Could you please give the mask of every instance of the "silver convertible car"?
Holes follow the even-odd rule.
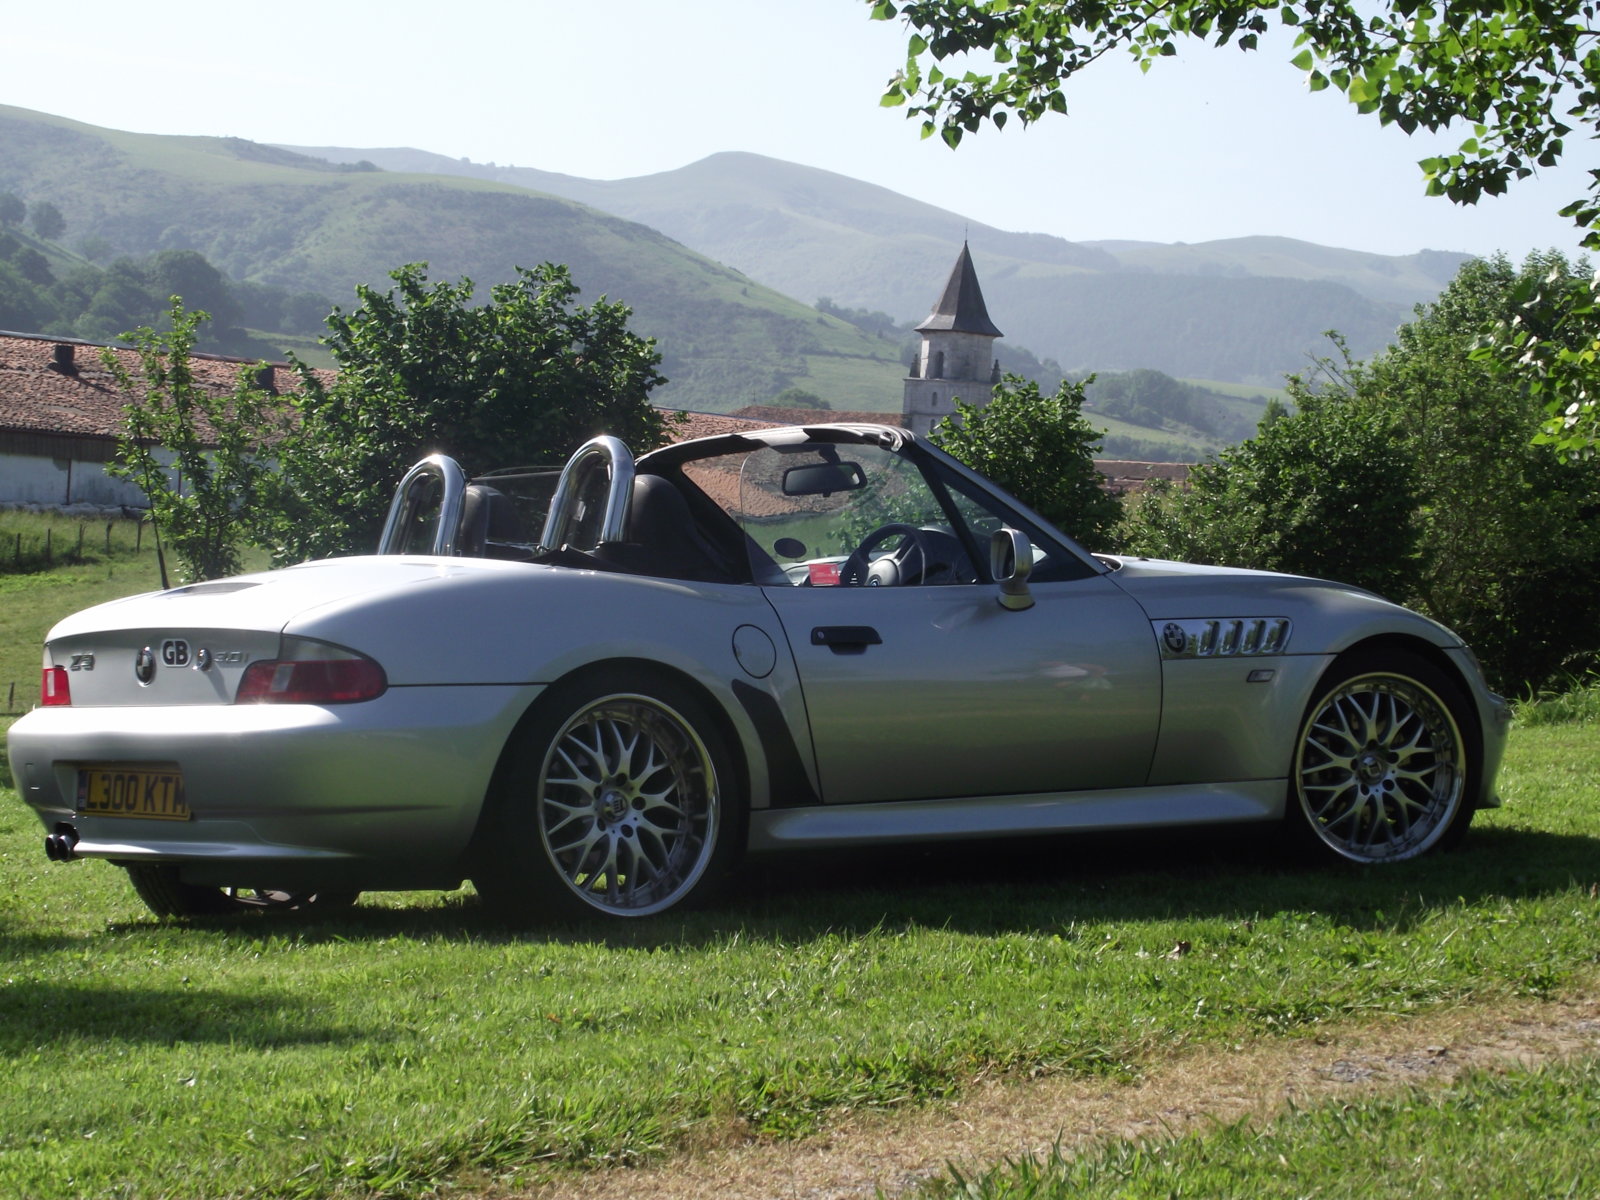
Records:
[[[18,789],[42,820],[53,860],[104,859],[125,868],[148,907],[165,916],[347,902],[364,889],[449,889],[469,878],[490,903],[521,919],[651,916],[706,897],[746,852],[1225,823],[1282,823],[1286,837],[1356,864],[1404,860],[1458,841],[1477,809],[1491,805],[1509,717],[1461,641],[1440,625],[1364,591],[1317,579],[1091,554],[953,458],[899,428],[823,424],[731,434],[669,446],[635,460],[614,437],[591,440],[560,471],[502,471],[469,481],[450,458],[425,459],[400,484],[377,555],[320,561],[118,600],[66,618],[47,635],[41,705],[12,727],[8,750]]]

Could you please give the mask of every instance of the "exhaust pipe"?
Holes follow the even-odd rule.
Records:
[[[79,840],[79,834],[71,824],[64,822],[56,824],[53,832],[45,837],[45,853],[51,861],[61,863],[73,862],[77,856],[75,848]]]

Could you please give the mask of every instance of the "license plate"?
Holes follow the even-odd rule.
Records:
[[[85,768],[79,771],[77,812],[82,815],[168,820],[188,820],[191,816],[184,793],[182,774],[179,769],[141,766],[104,765]]]

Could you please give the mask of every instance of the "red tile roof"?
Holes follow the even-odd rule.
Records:
[[[125,399],[102,360],[102,345],[50,336],[0,333],[0,432],[113,439],[118,435]],[[682,413],[682,422],[669,428],[670,440],[677,442],[767,426],[827,422],[902,424],[901,414],[748,406],[730,414]],[[1103,460],[1097,463],[1110,491],[1134,491],[1155,479],[1167,479],[1183,487],[1190,468],[1185,464],[1147,463]],[[250,360],[199,354],[192,361],[195,377],[202,385],[219,393],[231,391],[240,368],[256,367]],[[281,394],[294,392],[299,382],[295,371],[284,364],[267,364],[271,388]],[[132,350],[112,348],[110,352],[137,378],[138,358]]]
[[[0,333],[0,431],[114,439],[120,428],[126,399],[102,360],[103,346],[71,339]],[[256,366],[247,360],[200,354],[191,363],[199,384],[218,393],[231,391],[239,369]],[[292,392],[299,382],[294,371],[281,363],[264,368],[271,372],[271,388],[281,393]],[[130,350],[113,347],[110,351],[137,380],[139,373],[138,356]]]
[[[1191,465],[1184,463],[1159,463],[1117,460],[1096,460],[1095,466],[1105,478],[1107,490],[1117,493],[1137,491],[1157,480],[1167,481],[1182,489],[1186,489]]]

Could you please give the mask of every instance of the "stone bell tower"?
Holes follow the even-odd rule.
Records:
[[[992,387],[1000,380],[999,368],[993,354],[993,343],[1003,334],[990,320],[965,241],[943,292],[931,314],[916,328],[922,339],[918,359],[904,385],[903,423],[915,433],[924,434],[953,413],[956,398],[979,407],[989,402]]]

